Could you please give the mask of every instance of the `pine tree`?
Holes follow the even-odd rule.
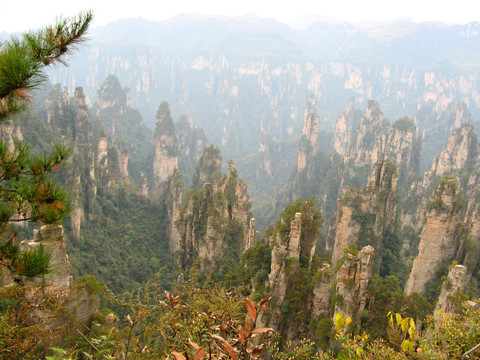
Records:
[[[37,272],[32,272],[25,255],[20,255],[15,244],[14,232],[9,231],[12,223],[26,222],[57,223],[72,210],[66,192],[51,179],[53,171],[65,162],[71,151],[59,144],[51,154],[40,156],[32,154],[27,143],[16,141],[14,148],[9,149],[8,145],[0,141],[0,264],[8,268],[15,273],[29,277],[40,275],[48,270],[48,266],[39,266]],[[31,100],[32,91],[46,79],[45,68],[50,66],[67,65],[68,56],[74,52],[86,39],[86,33],[93,17],[92,13],[89,11],[72,18],[60,19],[52,26],[48,26],[41,30],[28,32],[18,37],[15,36],[0,44],[0,124],[11,121],[12,116],[22,111]],[[32,261],[48,263],[49,255],[39,253]]]

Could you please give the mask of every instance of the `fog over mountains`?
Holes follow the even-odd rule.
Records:
[[[194,15],[180,15],[167,21],[157,22],[139,19],[120,20],[92,31],[88,48],[77,55],[68,69],[52,72],[52,82],[60,82],[72,89],[82,85],[90,102],[95,102],[96,90],[108,75],[113,74],[129,89],[133,108],[138,106],[146,124],[152,126],[158,104],[163,100],[168,101],[174,114],[186,114],[194,123],[204,128],[210,141],[220,146],[227,158],[239,158],[257,150],[261,135],[267,133],[276,139],[287,140],[297,136],[301,130],[306,96],[311,93],[317,98],[321,129],[333,129],[338,114],[352,96],[363,107],[370,98],[380,101],[387,117],[393,121],[403,115],[414,117],[418,107],[432,101],[440,111],[454,100],[465,102],[474,115],[480,111],[480,100],[477,69],[480,63],[480,23],[452,26],[439,23],[418,23],[399,21],[365,29],[346,23],[313,23],[305,30],[296,30],[283,23],[250,15],[235,18]]]

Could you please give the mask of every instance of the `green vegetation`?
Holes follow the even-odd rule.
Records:
[[[69,243],[69,249],[73,263],[73,273],[77,276],[92,275],[105,282],[110,289],[118,293],[138,288],[162,268],[167,268],[164,272],[165,276],[170,276],[173,265],[169,252],[165,221],[166,217],[165,209],[160,205],[140,195],[130,192],[126,188],[110,189],[99,185],[97,192],[96,201],[88,219],[82,228],[82,234],[80,240]]]
[[[59,145],[55,147],[55,151],[48,155],[33,155],[27,143],[17,141],[10,145],[4,142],[0,143],[0,236],[0,245],[2,249],[1,266],[5,266],[11,271],[29,278],[49,273],[48,263],[51,256],[41,248],[19,254],[16,247],[15,231],[11,228],[12,224],[31,222],[56,223],[66,216],[72,209],[66,193],[52,179],[52,174],[65,160],[71,153],[69,149]],[[7,123],[10,117],[21,112],[31,99],[30,92],[39,86],[45,78],[44,68],[51,65],[66,64],[65,57],[84,41],[86,32],[92,19],[92,14],[87,12],[75,18],[60,20],[54,25],[38,31],[24,34],[20,37],[13,37],[9,40],[0,44],[0,122]]]

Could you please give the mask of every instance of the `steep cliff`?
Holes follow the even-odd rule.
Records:
[[[346,111],[340,113],[336,122],[334,135],[333,142],[333,147],[336,152],[343,156],[343,155],[352,142],[352,141],[356,136],[357,127],[358,127],[361,116],[355,108],[355,99],[351,98],[348,102]]]
[[[390,126],[389,121],[385,119],[379,105],[374,101],[369,101],[367,107],[354,136],[350,137],[350,142],[340,145],[340,138],[334,144],[338,143],[339,150],[343,152],[345,167],[345,183],[354,183],[358,186],[363,182],[368,170],[372,164],[383,158],[390,159],[396,166],[398,170],[401,184],[410,184],[413,175],[419,171],[420,153],[420,146],[416,136],[416,127],[413,121],[405,116],[401,117]],[[338,117],[337,127],[343,128],[347,115],[351,117],[354,110],[347,110],[346,115],[342,114]],[[346,135],[338,135],[346,139]]]
[[[300,133],[302,128],[303,102],[307,93],[314,92],[320,105],[320,118],[332,126],[344,103],[353,95],[362,106],[369,99],[376,99],[385,106],[384,111],[393,119],[405,114],[413,114],[419,106],[431,103],[440,111],[458,99],[469,105],[477,114],[480,107],[479,78],[469,65],[475,64],[478,54],[474,45],[479,37],[469,26],[476,24],[448,26],[437,23],[416,24],[412,22],[382,25],[373,29],[359,29],[349,24],[341,27],[321,24],[300,30],[296,30],[274,21],[249,16],[233,18],[178,18],[156,23],[140,19],[115,22],[98,31],[91,44],[67,72],[55,72],[64,84],[89,84],[89,98],[94,99],[96,90],[107,75],[115,74],[131,89],[132,103],[141,108],[146,119],[153,119],[159,99],[168,99],[173,109],[183,111],[189,110],[200,126],[204,127],[211,142],[221,146],[223,154],[230,158],[240,158],[258,148],[261,135],[265,130],[278,140],[288,140]],[[421,133],[431,130],[418,123]],[[190,36],[185,42],[186,31]],[[449,64],[455,64],[454,72]]]
[[[187,192],[177,219],[174,220],[180,238],[179,247],[176,243],[170,250],[175,252],[175,265],[182,270],[189,270],[196,262],[202,270],[215,270],[217,275],[224,274],[231,269],[234,264],[238,262],[242,251],[245,247],[248,238],[250,215],[250,204],[248,196],[246,183],[239,179],[236,171],[231,161],[227,173],[223,175],[218,174],[213,181],[203,183],[202,188],[193,188]],[[217,166],[218,154],[205,148],[203,160],[199,162],[196,172],[198,181],[205,178],[202,174],[208,175],[208,180],[213,174],[207,171],[213,165]]]
[[[164,203],[166,208],[169,225],[168,233],[170,250],[173,254],[177,254],[181,249],[180,235],[176,226],[175,223],[179,218],[183,199],[183,180],[182,175],[178,169],[174,169],[174,172],[168,177],[165,188],[163,192],[162,200]]]
[[[358,254],[346,253],[344,261],[336,276],[337,281],[335,298],[336,298],[335,307],[333,318],[339,313],[345,318],[350,317],[355,320],[358,320],[367,303],[367,290],[372,272],[372,259],[374,251],[373,247],[366,245]]]
[[[374,166],[368,184],[359,190],[351,187],[346,189],[338,201],[338,205],[336,225],[334,229],[335,235],[332,257],[332,262],[334,266],[343,255],[343,250],[355,242],[360,248],[369,245],[373,246],[377,251],[375,262],[375,272],[388,272],[389,263],[394,259],[389,259],[382,263],[384,249],[398,256],[398,244],[393,244],[390,240],[390,234],[395,232],[396,220],[397,194],[396,189],[398,177],[395,165],[389,160],[380,160]]]
[[[349,148],[345,153],[345,162],[356,168],[364,167],[365,165],[370,166],[382,157],[383,151],[387,142],[388,131],[390,126],[388,121],[384,116],[378,104],[374,101],[370,100],[358,127],[356,136],[350,144]]]
[[[178,167],[178,148],[174,124],[172,120],[168,103],[162,102],[159,107],[157,112],[154,139],[153,177],[153,187],[158,188],[160,184],[166,181],[169,175],[173,173],[174,169]]]
[[[192,120],[182,115],[175,124],[176,134],[180,158],[179,159],[179,169],[185,179],[192,179],[195,167],[203,153],[203,149],[209,145],[205,134],[203,128],[196,127],[192,124]],[[190,183],[186,182],[186,187],[190,188]]]
[[[317,105],[316,100],[314,95],[309,95],[307,98],[307,103],[305,107],[304,126],[303,124],[302,136],[300,141],[298,150],[297,171],[301,171],[306,167],[307,161],[307,157],[316,151],[318,146],[318,135],[319,117],[316,109]]]
[[[437,178],[440,178],[444,175],[453,174],[456,172],[471,172],[476,164],[479,160],[478,139],[473,127],[470,123],[465,123],[460,127],[453,131],[446,144],[438,157],[434,159],[431,169],[425,173],[423,185],[425,188],[429,186],[432,181]]]
[[[192,181],[192,188],[199,188],[203,186],[206,182],[213,183],[215,178],[221,174],[221,169],[222,159],[219,148],[212,145],[204,148],[203,153],[199,160],[194,173]]]
[[[474,119],[467,105],[463,102],[455,100],[451,102],[430,102],[421,106],[415,114],[415,121],[418,127],[420,138],[421,136],[423,145],[422,150],[422,170],[427,169],[442,150],[450,135],[454,130],[460,128],[463,124],[474,121]]]
[[[455,265],[450,268],[447,277],[443,282],[441,291],[434,312],[435,319],[441,318],[441,313],[449,314],[454,313],[459,304],[463,299],[460,293],[465,289],[467,277],[467,268],[462,265]]]
[[[460,200],[457,196],[458,186],[456,180],[450,177],[444,177],[438,184],[434,197],[430,203],[427,214],[426,221],[421,234],[418,255],[413,262],[413,266],[406,285],[405,291],[407,295],[416,292],[420,294],[425,294],[427,283],[435,278],[438,271],[453,258],[459,246],[459,234],[456,230],[461,223],[462,215]]]
[[[323,219],[321,214],[315,207],[315,199],[299,200],[285,208],[276,224],[267,230],[268,239],[271,249],[271,264],[267,282],[267,294],[272,296],[270,311],[263,316],[262,321],[281,330],[288,339],[299,338],[307,331],[306,326],[307,320],[312,312],[312,303],[314,295],[312,278],[315,271],[313,267],[317,241]],[[317,305],[315,312],[320,312]]]
[[[66,244],[61,226],[53,225],[45,225],[34,231],[34,239],[22,241],[19,246],[20,253],[31,253],[41,248],[50,257],[48,268],[50,272],[40,278],[33,278],[23,277],[19,285],[17,275],[16,282],[0,284],[6,288],[21,286],[25,293],[25,297],[21,300],[29,304],[29,311],[23,314],[25,322],[31,322],[39,326],[40,331],[47,329],[57,329],[82,324],[89,324],[100,303],[98,294],[88,290],[87,286],[79,285],[74,286],[70,272],[70,263],[66,250]],[[45,306],[45,302],[53,302],[56,306]]]

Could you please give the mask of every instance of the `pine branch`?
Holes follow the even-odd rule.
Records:
[[[73,18],[60,19],[53,25],[42,30],[23,34],[21,40],[13,37],[8,41],[0,45],[0,121],[3,121],[14,114],[22,111],[31,99],[31,90],[37,87],[45,80],[44,67],[58,64],[67,65],[66,55],[72,54],[87,39],[85,35],[93,18],[92,11],[87,11]]]

